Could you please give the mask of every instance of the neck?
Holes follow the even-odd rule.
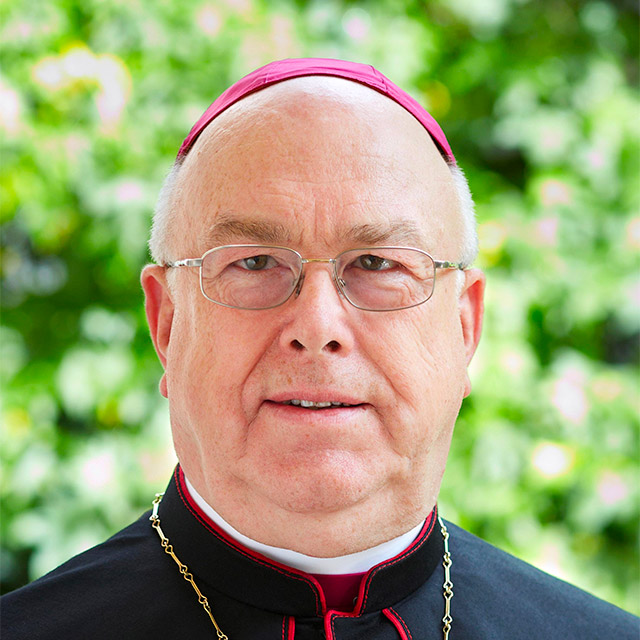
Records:
[[[349,468],[335,468],[339,463],[331,459],[331,469],[316,469],[309,464],[286,480],[258,483],[248,482],[237,474],[225,473],[218,466],[208,472],[207,466],[181,464],[181,469],[201,496],[229,524],[237,531],[260,543],[290,550],[313,557],[335,557],[353,554],[376,546],[403,535],[424,521],[435,505],[441,477],[441,473],[417,473],[421,470],[395,474],[381,482],[351,474]]]
[[[406,549],[418,536],[423,526],[423,522],[394,538],[367,549],[353,553],[331,557],[316,557],[288,549],[268,545],[257,541],[241,533],[232,526],[199,494],[195,488],[185,476],[186,485],[191,496],[198,506],[212,521],[229,535],[248,548],[276,561],[304,572],[319,575],[331,575],[364,573],[372,567],[397,555]]]

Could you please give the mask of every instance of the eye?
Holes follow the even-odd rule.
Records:
[[[358,257],[354,263],[354,265],[368,271],[383,271],[393,269],[397,264],[395,261],[387,259],[383,257],[370,254],[366,254]]]
[[[265,254],[245,258],[236,262],[235,265],[242,269],[253,271],[259,271],[272,268],[278,265],[278,263],[273,256]]]

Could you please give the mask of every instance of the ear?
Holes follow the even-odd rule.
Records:
[[[479,269],[471,269],[464,272],[465,279],[462,291],[459,298],[459,313],[467,365],[469,365],[478,345],[481,334],[484,311],[485,274]],[[467,373],[467,379],[465,385],[465,397],[469,395],[471,390],[471,384]]]
[[[174,310],[174,306],[166,276],[166,269],[158,265],[146,265],[142,271],[141,282],[145,295],[145,310],[152,340],[158,356],[165,371],[160,381],[159,387],[162,395],[168,398],[166,374],[167,355],[172,325]]]

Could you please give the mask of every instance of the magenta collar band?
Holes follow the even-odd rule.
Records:
[[[204,129],[212,120],[229,107],[244,97],[276,83],[289,79],[306,76],[323,75],[343,78],[363,84],[377,91],[395,101],[415,117],[424,127],[449,161],[456,162],[444,133],[434,118],[415,100],[373,67],[369,65],[339,60],[315,58],[287,59],[270,63],[252,72],[238,81],[221,94],[209,107],[195,124],[182,144],[178,153],[178,159],[186,155]]]

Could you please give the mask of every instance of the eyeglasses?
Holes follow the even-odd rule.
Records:
[[[333,281],[339,293],[356,308],[368,311],[387,311],[407,309],[424,303],[433,295],[436,269],[464,269],[463,264],[447,261],[435,260],[427,253],[419,249],[403,247],[370,247],[346,250],[333,259],[304,259],[296,250],[275,246],[249,245],[227,245],[210,249],[201,258],[180,260],[167,263],[166,267],[199,267],[201,291],[207,299],[222,306],[247,310],[264,310],[282,305],[294,294],[299,296],[304,280],[303,265],[313,263],[330,263],[333,268]]]

